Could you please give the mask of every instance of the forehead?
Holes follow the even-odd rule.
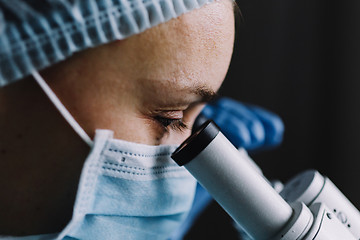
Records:
[[[232,1],[223,0],[214,2],[199,9],[183,15],[178,18],[150,29],[138,35],[132,37],[122,42],[122,52],[119,52],[119,56],[128,56],[123,62],[128,62],[129,67],[137,79],[136,85],[145,91],[150,91],[145,95],[149,95],[156,99],[159,96],[183,99],[197,91],[198,93],[202,89],[208,92],[216,92],[222,83],[226,74],[232,54],[234,37],[234,18]]]

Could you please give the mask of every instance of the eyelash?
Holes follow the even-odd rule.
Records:
[[[162,126],[166,131],[169,131],[171,129],[177,131],[182,131],[189,128],[188,127],[185,122],[184,124],[183,119],[175,119],[167,118],[159,116],[155,117],[155,118]]]

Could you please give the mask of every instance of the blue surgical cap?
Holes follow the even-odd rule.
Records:
[[[29,75],[34,71],[40,70],[67,58],[76,52],[113,41],[123,39],[135,34],[140,33],[147,29],[181,15],[199,7],[214,0],[0,0],[0,87]]]

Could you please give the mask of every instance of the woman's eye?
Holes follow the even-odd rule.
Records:
[[[184,123],[182,119],[175,119],[167,118],[159,116],[156,116],[155,119],[163,126],[166,131],[167,129],[167,131],[171,129],[173,130],[182,131],[188,128],[186,124]]]

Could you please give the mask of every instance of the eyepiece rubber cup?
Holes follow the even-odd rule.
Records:
[[[186,164],[192,160],[206,148],[218,134],[220,131],[219,127],[212,120],[208,120],[203,124],[189,137],[179,146],[171,156],[174,161],[180,166],[182,166]]]

